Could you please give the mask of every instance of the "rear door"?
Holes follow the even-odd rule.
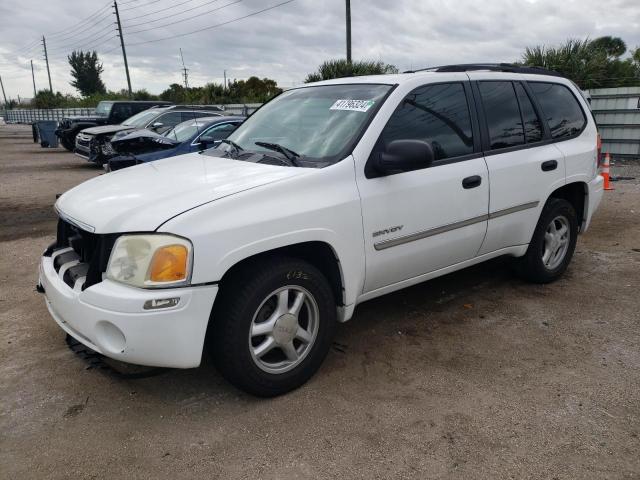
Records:
[[[544,123],[538,107],[532,99],[526,83],[516,80],[497,80],[481,78],[473,85],[480,117],[484,119],[482,126],[483,147],[490,178],[489,218],[486,237],[478,254],[489,253],[500,249],[529,243],[548,193],[565,183],[565,167],[564,156],[549,140],[549,130]],[[482,73],[469,73],[471,78],[482,76]]]
[[[588,181],[594,178],[597,158],[595,125],[591,125],[588,132],[583,130],[588,127],[587,115],[579,103],[581,99],[586,109],[587,105],[577,92],[573,92],[568,86],[556,83],[537,81],[529,81],[528,85],[533,95],[537,101],[550,130],[550,135],[555,145],[563,154],[565,159],[567,183],[574,181]]]

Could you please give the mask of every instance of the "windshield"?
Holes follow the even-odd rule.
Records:
[[[190,121],[183,122],[179,124],[175,127],[163,135],[171,139],[179,142],[183,142],[188,140],[204,129],[205,123],[201,121],[195,120],[188,120]]]
[[[130,117],[122,123],[122,125],[131,126],[140,128],[144,128],[154,117],[162,113],[162,110],[150,109],[151,110],[146,110],[139,113]]]
[[[102,101],[100,102],[99,102],[96,108],[96,115],[101,116],[109,116],[111,109],[113,105],[113,102]]]
[[[391,87],[390,85],[372,84],[346,84],[306,87],[286,91],[258,110],[227,138],[244,150],[267,152],[272,155],[274,151],[263,146],[256,145],[256,141],[277,144],[298,154],[306,160],[338,161],[358,136],[367,121],[374,113]]]

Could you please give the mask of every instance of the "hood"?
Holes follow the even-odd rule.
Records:
[[[114,136],[111,140],[112,147],[120,154],[128,153],[132,154],[145,153],[173,148],[179,144],[179,142],[150,130],[143,129],[141,130],[135,130],[131,132],[123,132],[119,135]]]
[[[307,173],[312,169],[268,165],[192,153],[128,168],[96,177],[81,184],[63,194],[55,204],[60,215],[88,230],[97,233],[114,233],[136,231],[153,231],[170,218],[209,202],[260,186]]]
[[[92,127],[82,130],[83,133],[91,135],[115,134],[117,132],[125,130],[131,130],[135,128],[135,127],[117,124],[118,125],[108,125]]]

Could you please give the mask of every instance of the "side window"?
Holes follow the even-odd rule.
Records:
[[[433,148],[435,161],[473,153],[473,142],[472,129],[469,108],[462,82],[443,84],[427,85],[416,89],[405,98],[390,118],[381,135],[381,140],[384,146],[395,140],[404,139],[414,139],[428,141]]]
[[[524,126],[525,139],[526,143],[541,141],[544,135],[541,121],[537,114],[529,97],[523,86],[519,83],[514,83],[517,95]]]
[[[577,100],[568,88],[564,85],[552,83],[534,82],[529,82],[529,85],[544,113],[545,118],[551,131],[552,138],[559,139],[572,136],[581,132],[586,123],[584,113]]]
[[[486,82],[479,82],[479,88],[485,113],[486,120],[489,132],[490,146],[491,150],[516,146],[525,144],[524,131],[518,103],[512,82],[508,81],[488,81]]]
[[[220,140],[225,138],[233,132],[238,126],[237,124],[227,123],[226,124],[216,125],[210,128],[203,133],[202,137],[213,140]]]
[[[153,105],[145,104],[133,104],[132,103],[131,108],[132,115],[136,114],[147,109],[151,107]]]
[[[112,108],[111,116],[114,121],[122,122],[133,115],[132,109],[130,105],[122,104],[115,104]]]
[[[169,112],[158,117],[150,123],[152,125],[158,122],[163,123],[162,128],[164,129],[173,127],[178,124],[182,122],[182,114],[179,112]]]

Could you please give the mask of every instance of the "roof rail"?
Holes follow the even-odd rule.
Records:
[[[522,66],[506,63],[479,63],[477,64],[460,64],[440,66],[407,71],[402,73],[413,73],[422,71],[445,72],[457,72],[478,71],[482,71],[486,70],[491,71],[530,74],[547,75],[551,76],[564,77],[561,73],[538,66]]]

